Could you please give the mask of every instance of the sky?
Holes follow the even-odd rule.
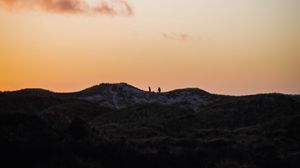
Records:
[[[178,88],[197,87],[213,93],[236,95],[277,92],[291,94],[300,94],[300,0],[126,0],[22,0],[0,0],[0,90],[5,91],[26,88],[42,88],[60,92],[78,91],[100,83],[112,83],[125,82],[145,90],[150,86],[154,90],[160,86],[164,92]]]

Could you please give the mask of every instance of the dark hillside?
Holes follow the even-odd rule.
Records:
[[[75,93],[61,94],[43,90],[25,90],[14,92],[0,92],[0,132],[1,164],[8,164],[12,167],[59,167],[64,168],[73,167],[86,168],[103,167],[107,168],[120,167],[146,167],[177,168],[185,167],[192,168],[196,167],[215,168],[298,168],[300,164],[300,100],[298,95],[268,94],[245,96],[230,96],[214,95],[198,89],[186,89],[158,94],[145,92],[125,84],[118,84],[112,85],[106,84]],[[86,99],[86,96],[94,96],[93,99]]]

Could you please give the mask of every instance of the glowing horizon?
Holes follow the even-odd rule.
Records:
[[[139,0],[108,0],[104,2],[100,0],[68,0],[68,4],[60,4],[46,3],[42,0],[30,1],[35,3],[13,4],[14,1],[0,0],[0,91],[28,88],[42,88],[58,92],[78,91],[100,83],[114,83],[125,82],[144,90],[151,86],[154,90],[159,86],[165,91],[181,88],[196,87],[214,93],[236,95],[276,92],[292,94],[300,94],[300,1],[296,0],[212,0],[208,1],[190,0],[167,0],[161,1]]]

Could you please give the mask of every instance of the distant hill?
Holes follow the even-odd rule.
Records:
[[[25,89],[17,91],[0,93],[0,135],[1,163],[13,167],[112,167],[175,167],[239,168],[272,168],[276,167],[295,168],[300,166],[300,95],[270,94],[263,94],[244,96],[229,96],[212,94],[197,88],[180,89],[161,93],[147,92],[125,83],[117,84],[100,84],[75,93],[57,93],[41,89]]]

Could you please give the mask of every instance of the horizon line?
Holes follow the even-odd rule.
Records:
[[[128,85],[137,89],[146,92],[150,92],[145,89],[142,89],[126,82],[104,82],[100,83],[86,87],[82,89],[73,91],[56,91],[54,90],[41,87],[26,87],[14,90],[0,90],[0,93],[15,92],[17,92],[27,90],[40,90],[47,91],[53,93],[62,94],[75,93],[83,91],[90,88],[102,85],[113,85],[124,84]],[[274,94],[278,94],[296,96],[300,96],[300,93],[288,93],[272,91],[273,92],[258,92],[252,93],[246,94],[248,93],[242,94],[228,94],[211,92],[204,89],[202,89],[198,87],[191,87],[187,86],[187,87],[173,89],[165,91],[162,91],[162,93],[167,93],[178,90],[195,89],[201,90],[208,93],[214,95],[233,96],[248,96],[257,95]],[[156,91],[152,91],[152,93],[157,93]],[[145,88],[148,88],[150,86],[145,86]]]

